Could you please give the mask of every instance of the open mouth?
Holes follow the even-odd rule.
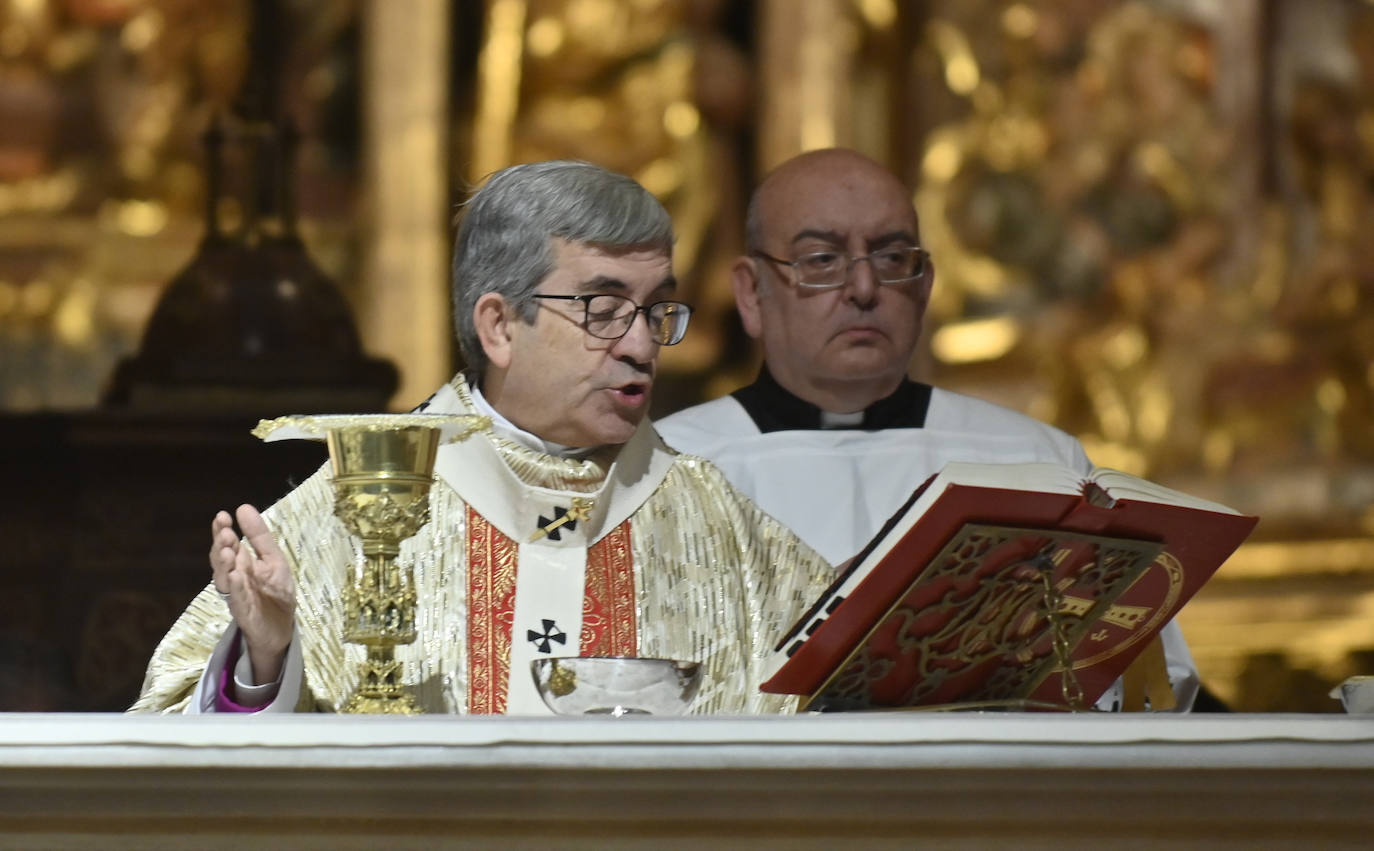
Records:
[[[646,383],[631,383],[616,388],[612,388],[617,397],[626,404],[636,406],[644,403],[647,399],[650,385]]]

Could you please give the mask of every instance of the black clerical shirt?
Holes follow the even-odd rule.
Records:
[[[762,433],[792,430],[842,429],[875,430],[890,428],[920,428],[924,426],[932,391],[931,386],[904,378],[896,391],[860,412],[852,414],[832,414],[794,395],[781,386],[764,366],[755,382],[731,394],[742,406]]]

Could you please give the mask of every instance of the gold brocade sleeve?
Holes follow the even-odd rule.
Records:
[[[363,646],[343,643],[341,601],[350,565],[361,562],[361,547],[333,514],[334,497],[327,464],[263,514],[294,571],[297,598],[295,618],[304,666],[304,690],[296,708],[332,711],[348,697],[357,682],[358,666],[365,654]],[[397,648],[397,658],[404,660],[408,684],[426,712],[465,712],[467,682],[464,659],[467,611],[463,585],[466,529],[465,512],[461,499],[440,480],[431,489],[431,520],[416,536],[401,543],[400,560],[411,564],[418,597],[428,603],[417,610],[417,642]],[[229,611],[210,586],[196,597],[161,642],[151,659],[140,696],[129,711],[183,712],[213,650],[230,622]]]
[[[632,530],[638,570],[641,655],[699,661],[704,667],[702,686],[691,712],[705,714],[769,714],[795,711],[796,697],[760,693],[763,667],[775,644],[829,585],[834,575],[832,567],[791,532],[732,487],[715,466],[695,456],[678,456],[666,480],[633,519]]]
[[[181,713],[185,710],[208,660],[218,641],[230,624],[231,619],[227,606],[215,592],[212,585],[208,585],[191,602],[172,628],[158,645],[150,663],[138,698],[128,711],[143,712]]]
[[[227,605],[209,584],[191,602],[158,645],[150,661],[140,694],[129,712],[183,713],[217,643],[232,623]],[[314,555],[310,542],[333,542],[333,549],[348,556],[350,545],[347,534],[335,534],[327,525],[333,521],[331,493],[327,471],[323,468],[269,509],[263,515],[286,556],[295,577],[298,598],[296,615],[299,634],[306,638],[305,651],[319,657],[318,642],[308,641],[307,630],[318,625],[318,598],[333,595],[339,586],[335,581],[322,588],[316,577],[302,577],[299,565],[302,548]],[[315,701],[310,691],[311,666],[308,662],[305,687],[298,707],[312,707]]]

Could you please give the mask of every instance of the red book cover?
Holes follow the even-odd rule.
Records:
[[[1056,465],[952,464],[924,484],[781,643],[763,691],[804,695],[826,709],[853,709],[1012,701],[1090,706],[1251,532],[1258,519],[1113,471],[1100,471],[1091,483]],[[1072,658],[1072,676],[1066,685],[1061,659]]]

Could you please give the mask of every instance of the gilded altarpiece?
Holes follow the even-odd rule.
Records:
[[[134,351],[162,288],[191,258],[204,233],[207,184],[203,137],[214,115],[232,107],[247,77],[252,0],[8,0],[0,5],[0,409],[8,411],[79,410],[97,405],[116,361]],[[312,255],[344,288],[351,288],[359,123],[353,114],[358,92],[357,10],[352,3],[331,2],[280,3],[290,34],[281,37],[280,100],[301,132],[295,174],[302,224]],[[217,210],[223,227],[232,231],[243,217],[242,192]]]
[[[1182,622],[1208,686],[1235,708],[1330,711],[1326,687],[1350,674],[1371,672],[1374,639],[1374,345],[1370,257],[1356,225],[1370,200],[1374,9],[1365,3],[1049,2],[930,3],[924,41],[913,55],[912,106],[926,118],[922,154],[910,167],[924,230],[939,271],[928,331],[928,372],[937,382],[1008,403],[1079,435],[1097,464],[1119,467],[1262,516],[1257,534],[1183,613]]]

